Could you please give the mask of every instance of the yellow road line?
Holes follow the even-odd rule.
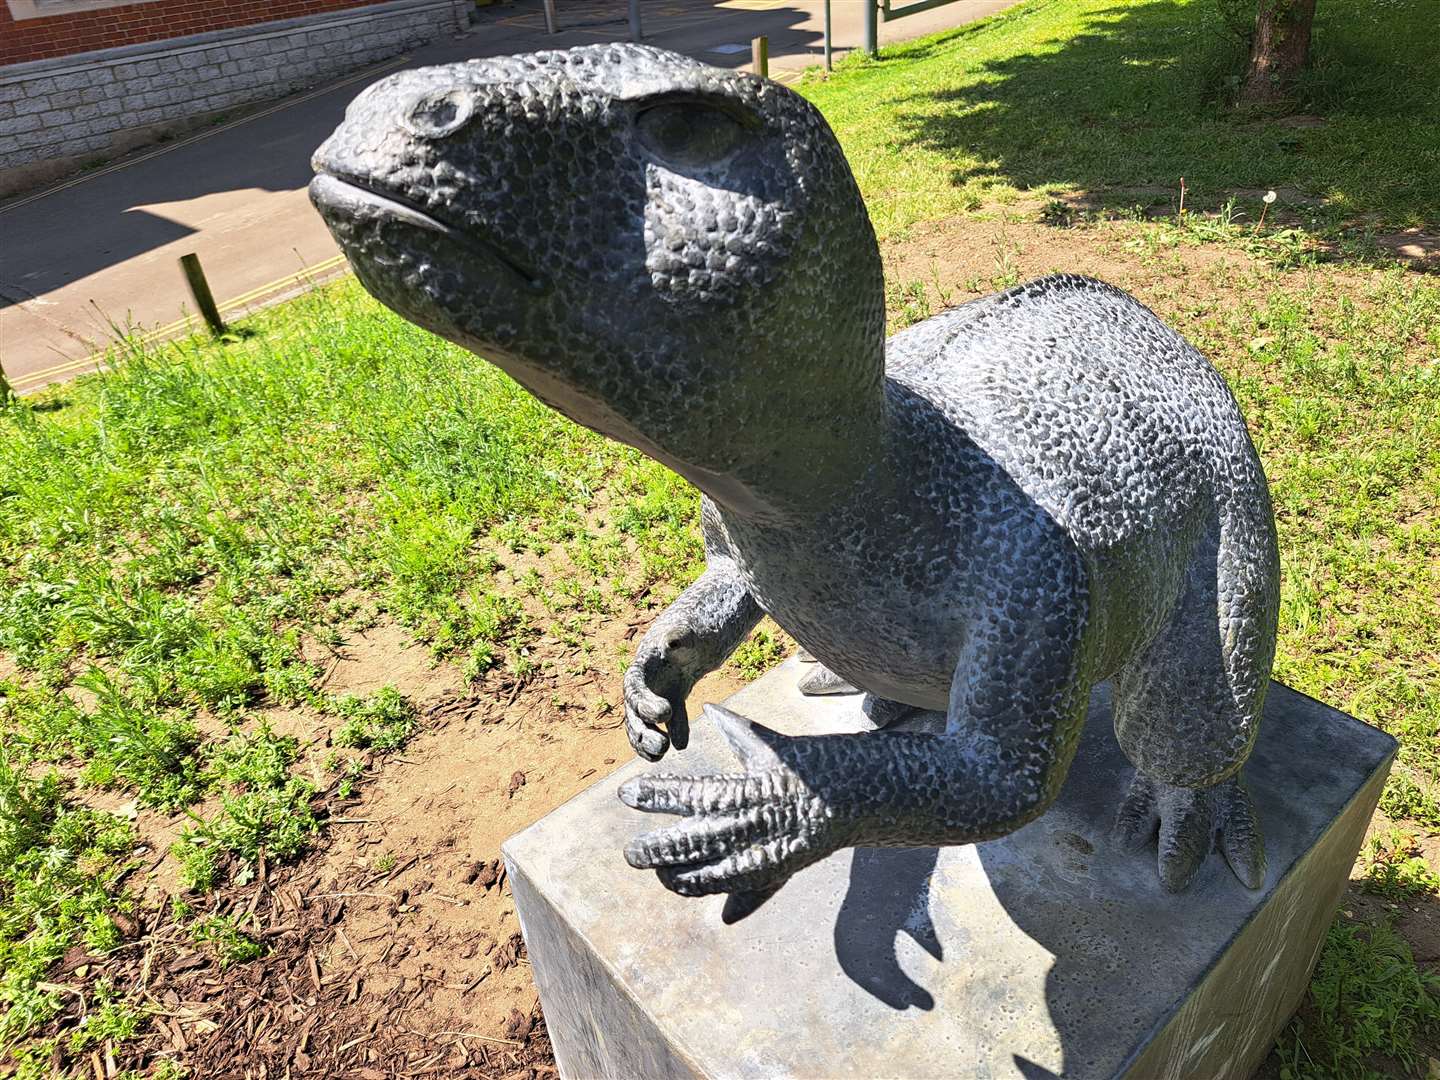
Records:
[[[343,266],[345,262],[344,255],[337,255],[295,273],[274,280],[219,304],[218,309],[222,314],[232,312],[270,294],[278,293],[313,280],[317,285],[321,277]],[[36,389],[57,376],[77,373],[102,366],[107,351],[101,350],[81,359],[73,360],[19,376],[12,380],[12,388],[17,392]],[[200,328],[200,318],[195,315],[189,315],[146,332],[136,339],[141,344],[149,344]]]

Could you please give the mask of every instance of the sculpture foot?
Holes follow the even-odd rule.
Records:
[[[782,736],[718,705],[705,705],[705,712],[742,762],[745,772],[705,776],[645,775],[630,778],[619,789],[620,800],[636,810],[681,815],[680,820],[631,840],[624,853],[631,867],[655,869],[664,887],[684,896],[732,893],[724,918],[737,922],[765,902],[790,876],[850,842],[852,831],[841,807],[832,805],[805,780],[804,773],[823,791],[825,775],[843,775],[843,765],[825,760],[830,741]]]
[[[1249,889],[1258,889],[1265,883],[1266,865],[1263,836],[1249,795],[1239,775],[1209,788],[1184,788],[1168,785],[1137,772],[1117,815],[1112,836],[1129,850],[1140,850],[1158,837],[1158,873],[1166,890],[1179,893],[1188,887],[1216,844],[1217,833],[1221,850],[1234,875]]]
[[[823,696],[855,694],[860,691],[846,680],[812,658],[807,665],[807,669],[799,679],[798,686],[801,693],[806,696]]]
[[[915,706],[867,694],[862,705],[862,710],[878,730],[887,728],[921,710]]]

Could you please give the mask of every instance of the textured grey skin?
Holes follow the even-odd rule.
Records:
[[[1057,275],[948,311],[885,341],[881,261],[865,208],[838,144],[817,111],[783,86],[641,46],[605,45],[402,72],[363,91],[316,157],[311,195],[366,288],[398,312],[493,361],[563,414],[656,457],[700,487],[708,569],[647,632],[625,677],[627,728],[636,751],[653,761],[685,736],[684,696],[768,612],[836,678],[872,694],[871,715],[881,724],[912,708],[945,711],[944,734],[903,731],[789,738],[719,709],[714,714],[745,768],[730,776],[646,776],[624,785],[626,803],[683,819],[632,842],[625,856],[683,894],[730,892],[752,905],[801,868],[846,845],[943,846],[1002,836],[1044,812],[1067,775],[1093,683],[1114,678],[1116,737],[1138,773],[1116,819],[1119,838],[1140,846],[1159,834],[1159,873],[1167,888],[1184,888],[1219,837],[1232,869],[1251,888],[1264,880],[1263,842],[1238,774],[1253,745],[1273,655],[1279,565],[1266,481],[1235,402],[1208,361],[1129,295],[1093,279]]]

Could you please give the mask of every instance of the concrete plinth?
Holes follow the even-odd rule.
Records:
[[[1260,742],[1246,772],[1266,833],[1270,870],[1264,890],[1248,892],[1216,854],[1189,891],[1174,897],[1159,887],[1152,853],[1128,854],[1111,847],[1106,834],[1130,771],[1111,734],[1108,686],[1096,691],[1082,744],[1060,800],[1043,817],[1010,837],[983,844],[940,849],[844,850],[798,875],[756,913],[734,926],[721,923],[722,897],[687,900],[664,891],[652,873],[630,870],[620,853],[627,839],[666,820],[627,809],[615,797],[620,782],[642,770],[676,772],[734,771],[736,763],[716,732],[697,719],[689,748],[656,765],[628,764],[508,842],[503,851],[558,1062],[564,1077],[887,1077],[1246,1078],[1299,1002],[1395,751],[1394,739],[1276,683],[1271,687]],[[789,734],[867,729],[857,698],[803,699],[795,688],[800,666],[792,660],[727,701],[729,707]]]

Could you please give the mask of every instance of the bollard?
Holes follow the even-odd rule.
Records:
[[[865,7],[864,38],[864,52],[871,57],[877,56],[878,48],[878,6],[879,0],[863,0]]]
[[[202,269],[197,254],[190,253],[181,256],[179,261],[188,283],[191,293],[196,305],[212,332],[217,335],[225,333],[225,327]]]
[[[768,78],[768,39],[765,35],[752,39],[752,67],[753,73],[763,78]]]
[[[637,43],[642,42],[642,34],[640,8],[640,0],[629,0],[629,24],[631,41]]]
[[[823,8],[824,30],[824,40],[823,44],[824,56],[824,66],[827,72],[833,70],[832,59],[832,33],[831,10],[831,0],[824,0]]]
[[[543,4],[543,8],[547,34],[555,35],[558,31],[558,22],[555,4],[555,0],[544,0]]]

